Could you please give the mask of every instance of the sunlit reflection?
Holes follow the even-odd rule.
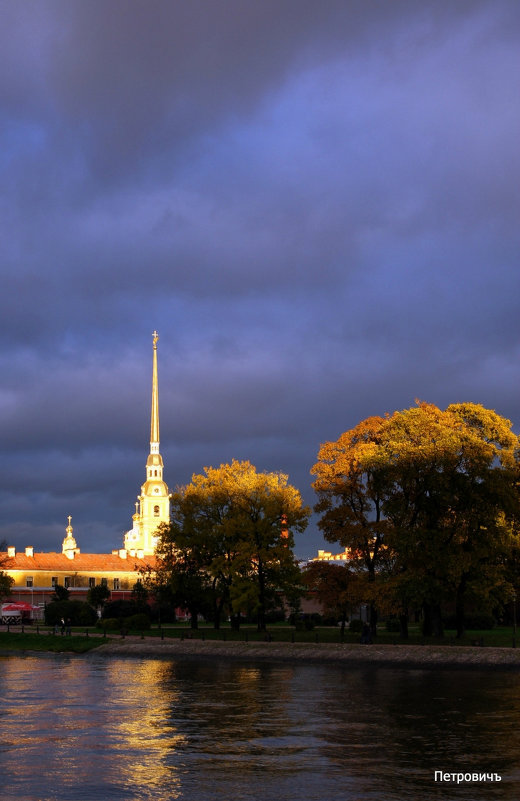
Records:
[[[517,764],[520,736],[516,724],[520,711],[520,677],[515,674],[380,669],[234,663],[56,656],[0,658],[0,769],[2,777],[1,801],[84,801],[100,797],[105,801],[168,801],[173,798],[194,801],[311,801],[339,797],[351,801],[369,797],[374,801],[400,801],[404,797],[434,801],[433,770],[456,769],[463,758],[466,770],[501,772],[503,798],[520,797],[512,788],[520,778]],[[470,801],[475,788],[457,788],[458,797]]]

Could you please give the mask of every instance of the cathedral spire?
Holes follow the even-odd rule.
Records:
[[[141,493],[138,497],[135,512],[132,517],[132,529],[126,532],[124,538],[124,548],[129,552],[131,556],[142,552],[145,556],[153,554],[158,540],[158,528],[162,523],[169,524],[170,518],[170,496],[168,487],[163,479],[163,460],[160,453],[157,351],[158,333],[153,331],[153,359],[150,448],[146,463],[146,479],[141,488]]]
[[[150,454],[159,453],[159,407],[158,384],[157,351],[157,344],[159,337],[157,331],[153,332],[153,365],[152,388],[151,419],[150,450]]]

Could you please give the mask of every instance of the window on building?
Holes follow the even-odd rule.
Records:
[[[26,587],[33,587],[33,577],[31,576],[27,576],[26,579]]]
[[[69,588],[71,585],[71,578],[69,577],[65,577],[64,580],[64,584],[65,588]]]
[[[58,581],[58,577],[52,577],[51,580],[51,585],[53,588],[57,586],[59,582]]]
[[[118,578],[114,578],[113,581],[113,589],[115,590],[119,590],[120,588],[120,579]]]
[[[159,509],[159,505],[155,505],[154,508],[154,516],[158,517],[160,513]]]
[[[107,587],[108,585],[108,579],[106,578],[101,578],[101,585]]]
[[[89,587],[91,588],[96,586],[96,581],[95,577],[89,577],[88,582]]]

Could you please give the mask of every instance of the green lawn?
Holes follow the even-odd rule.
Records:
[[[318,643],[360,643],[360,634],[347,631],[342,639],[339,628],[318,626],[311,630],[296,630],[291,626],[280,624],[268,626],[268,634],[257,632],[255,625],[243,625],[238,632],[232,631],[227,624],[219,630],[204,624],[196,630],[191,630],[188,625],[179,624],[160,627],[154,626],[150,631],[138,632],[126,632],[125,636],[172,639],[201,639],[233,642],[240,641],[256,642],[268,639],[273,642]],[[79,627],[73,629],[72,636],[54,635],[48,627],[40,626],[37,631],[34,627],[25,629],[24,634],[20,631],[0,631],[0,651],[19,650],[83,653],[97,647],[104,641],[102,629]],[[457,641],[454,631],[446,631],[444,638],[426,638],[421,635],[418,627],[410,627],[410,635],[408,640],[401,640],[397,633],[392,633],[381,627],[375,641],[382,644],[433,645],[463,646],[474,645],[501,647],[513,647],[513,627],[499,627],[492,630],[468,631],[463,639]],[[109,638],[122,638],[122,633],[117,630],[111,630],[106,632]],[[520,648],[520,636],[518,642]]]
[[[104,642],[103,638],[86,637],[84,631],[82,635],[76,633],[71,636],[55,636],[47,632],[38,633],[30,632],[0,632],[0,651],[23,651],[27,650],[34,651],[84,653],[98,646]]]
[[[500,647],[513,647],[513,627],[502,627],[491,630],[468,631],[463,639],[457,640],[454,631],[446,631],[444,638],[427,638],[422,636],[418,627],[411,626],[408,640],[401,640],[398,634],[389,632],[383,627],[378,631],[377,642],[382,644],[453,645],[465,646],[475,644]],[[144,632],[144,637],[183,638],[228,641],[265,641],[266,633],[257,632],[255,625],[242,625],[238,632],[232,631],[227,623],[219,630],[215,630],[211,625],[200,624],[198,629],[192,630],[186,624],[167,624],[160,629],[155,626],[150,630]],[[339,627],[324,627],[318,626],[311,630],[296,630],[290,626],[282,624],[268,625],[268,635],[272,642],[321,643],[360,643],[360,634],[347,631],[342,639]],[[107,631],[107,636],[121,636],[119,631]],[[131,634],[140,636],[140,632],[128,632]],[[517,641],[520,648],[520,635]]]

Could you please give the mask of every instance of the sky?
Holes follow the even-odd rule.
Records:
[[[193,473],[236,459],[250,461],[260,470],[283,471],[311,507],[316,502],[310,473],[320,447],[369,416],[411,407],[417,398],[441,406],[464,401],[480,403],[509,418],[520,434],[520,90],[520,4],[515,0],[392,0],[89,0],[43,0],[23,3],[0,0],[0,537],[18,548],[60,552],[69,513],[82,552],[105,552],[121,547],[143,481],[148,450],[153,330],[158,329],[161,448],[169,488],[188,483]],[[323,541],[314,515],[306,532],[296,537],[296,556],[308,559],[320,548],[341,549]]]

